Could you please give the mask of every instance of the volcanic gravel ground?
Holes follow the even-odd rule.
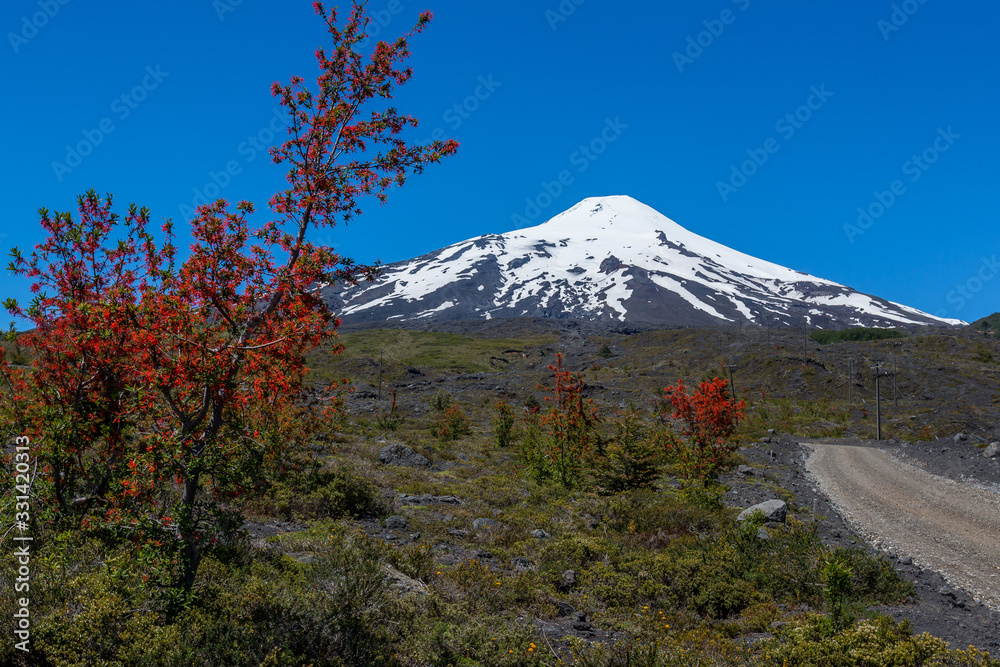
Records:
[[[917,633],[928,632],[949,641],[954,649],[972,646],[997,654],[1000,646],[1000,614],[986,606],[973,594],[945,580],[922,555],[905,553],[900,540],[896,542],[861,526],[857,521],[846,521],[805,465],[813,444],[875,449],[881,452],[859,453],[861,460],[885,461],[884,465],[905,481],[907,470],[916,475],[930,473],[952,481],[922,479],[923,486],[937,481],[945,494],[959,486],[972,492],[961,496],[977,506],[969,509],[981,514],[985,504],[976,495],[986,493],[985,488],[1000,483],[1000,466],[982,457],[981,450],[966,442],[956,443],[940,441],[914,445],[892,441],[879,442],[844,439],[815,440],[783,436],[742,449],[741,453],[753,469],[727,476],[724,480],[730,488],[726,502],[735,507],[747,507],[762,501],[779,497],[789,501],[789,510],[802,521],[811,521],[815,507],[819,533],[827,544],[842,546],[863,545],[880,550],[902,576],[914,582],[918,598],[914,603],[876,608],[881,612],[897,619],[909,618]],[[925,520],[923,506],[904,494],[894,512],[911,512],[911,516],[896,515],[896,521],[912,525]],[[962,525],[954,521],[944,525],[938,540],[963,544],[955,535],[963,530]],[[870,485],[865,489],[869,498],[883,491],[871,488],[885,485],[884,478],[877,475],[850,483]],[[982,546],[979,558],[989,561],[990,547]],[[979,598],[991,594],[980,585]],[[878,516],[879,504],[875,502],[872,516]],[[1000,553],[992,551],[994,568]],[[928,538],[931,544],[937,544],[932,533]],[[992,588],[994,596],[1000,588]],[[791,491],[791,497],[781,491]]]

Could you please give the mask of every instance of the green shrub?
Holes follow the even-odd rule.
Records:
[[[612,494],[633,489],[650,488],[658,476],[663,457],[663,447],[656,430],[645,424],[635,412],[629,412],[614,424],[614,437],[605,450],[605,456],[597,458],[595,476],[596,487],[599,493]]]
[[[446,442],[453,441],[471,433],[471,423],[469,419],[462,410],[460,404],[456,403],[440,413],[430,429],[432,435],[436,437],[442,442]]]
[[[977,665],[983,667],[1000,667],[1000,662],[973,648],[966,651],[951,651],[945,641],[924,633],[915,637],[908,620],[897,623],[891,618],[883,616],[861,621],[831,636],[827,633],[829,625],[823,617],[812,614],[803,624],[781,628],[779,637],[767,643],[764,664],[769,666],[792,665],[799,667],[854,667],[858,665],[869,667],[937,667],[967,665]]]
[[[514,431],[516,423],[514,410],[510,405],[503,401],[499,401],[496,405],[496,414],[493,421],[494,429],[494,436],[497,447],[505,449],[514,443],[515,439],[515,435]]]
[[[296,519],[309,520],[328,518],[355,517],[365,515],[382,515],[386,511],[377,486],[343,468],[314,468],[308,471],[299,473],[289,473],[269,488],[259,503],[252,507],[257,511],[290,520]]]
[[[436,412],[442,412],[455,403],[455,402],[450,393],[444,390],[439,390],[431,397],[429,404],[432,410]]]

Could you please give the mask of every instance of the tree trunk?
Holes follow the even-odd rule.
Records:
[[[179,519],[179,536],[183,543],[182,551],[181,570],[179,581],[180,587],[185,593],[190,591],[194,583],[201,556],[195,513],[195,502],[197,494],[200,475],[196,473],[184,478],[184,488],[181,500],[181,511]]]

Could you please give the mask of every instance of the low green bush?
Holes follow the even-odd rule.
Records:
[[[846,341],[850,342],[871,341],[899,338],[903,338],[907,334],[895,329],[855,327],[837,331],[817,331],[810,334],[810,338],[821,345]]]
[[[318,467],[304,472],[291,472],[270,486],[260,500],[251,504],[254,510],[288,520],[311,520],[369,515],[382,516],[386,510],[378,489],[375,485],[343,468],[328,468]]]

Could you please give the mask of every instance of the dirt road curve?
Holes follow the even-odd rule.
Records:
[[[894,550],[900,557],[909,556],[916,564],[938,571],[948,580],[994,609],[1000,610],[1000,495],[976,486],[942,478],[900,461],[882,450],[865,447],[809,442],[801,444],[813,450],[806,464],[822,490],[839,509],[845,518],[871,542]]]

